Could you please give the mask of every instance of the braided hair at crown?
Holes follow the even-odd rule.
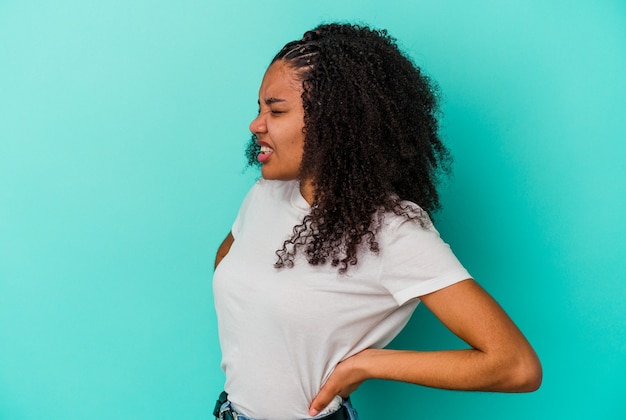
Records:
[[[384,30],[374,30],[366,27],[343,24],[326,24],[305,33],[302,39],[288,43],[271,61],[283,60],[297,72],[303,84],[304,130],[305,137],[304,150],[300,171],[300,179],[312,179],[315,190],[311,211],[293,230],[293,234],[276,253],[278,257],[275,267],[292,267],[296,253],[301,251],[311,265],[329,263],[343,273],[351,265],[357,264],[358,249],[363,246],[376,254],[379,249],[377,236],[384,213],[391,212],[428,224],[428,216],[400,203],[405,200],[418,204],[424,212],[431,213],[440,206],[436,185],[440,170],[449,170],[449,153],[438,137],[437,103],[434,89],[429,79],[399,51],[394,39]],[[258,148],[254,135],[247,151],[249,162],[254,165]]]

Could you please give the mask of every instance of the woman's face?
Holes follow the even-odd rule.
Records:
[[[282,60],[278,60],[269,67],[264,76],[259,92],[259,115],[250,123],[250,130],[256,137],[261,150],[257,158],[262,164],[262,175],[265,179],[280,180],[293,180],[298,178],[303,153],[304,139],[304,112],[301,96],[303,92],[302,83],[298,78],[296,72]]]

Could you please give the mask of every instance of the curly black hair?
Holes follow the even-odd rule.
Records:
[[[436,89],[430,79],[399,50],[395,39],[384,30],[377,30],[364,26],[334,23],[321,25],[305,33],[302,39],[287,43],[271,62],[283,60],[296,71],[303,84],[304,130],[305,140],[299,179],[313,180],[314,195],[310,213],[293,230],[292,235],[277,252],[276,267],[291,267],[296,253],[302,251],[311,265],[324,264],[328,261],[342,273],[358,261],[357,255],[360,247],[365,245],[372,253],[378,253],[379,245],[376,237],[385,211],[428,223],[428,214],[440,207],[437,185],[440,173],[449,169],[451,158],[438,133],[438,113]],[[250,165],[255,164],[259,148],[253,135],[246,152]],[[403,199],[418,204],[426,214],[402,203]]]

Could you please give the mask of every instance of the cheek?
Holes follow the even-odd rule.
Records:
[[[302,159],[304,152],[304,142],[302,138],[301,138],[294,142],[292,150],[292,154],[295,161],[296,160],[298,164],[299,165],[302,160]]]
[[[284,139],[286,140],[284,143],[284,147],[288,147],[290,156],[300,156],[303,154],[304,142],[304,135],[300,130],[296,129],[292,129],[285,133]]]

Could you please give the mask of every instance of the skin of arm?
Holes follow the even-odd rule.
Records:
[[[540,386],[542,378],[541,364],[536,354],[522,333],[495,300],[471,278],[419,298],[448,329],[468,344],[471,348],[460,350],[426,351],[406,351],[383,349],[367,349],[339,363],[310,405],[309,414],[313,417],[329,404],[335,395],[348,396],[365,380],[375,378],[405,382],[443,389],[506,392],[532,392]]]
[[[231,232],[230,231],[219,247],[217,251],[215,260],[214,269],[218,266],[221,261],[228,253],[232,244],[234,241],[234,237],[233,237]]]

